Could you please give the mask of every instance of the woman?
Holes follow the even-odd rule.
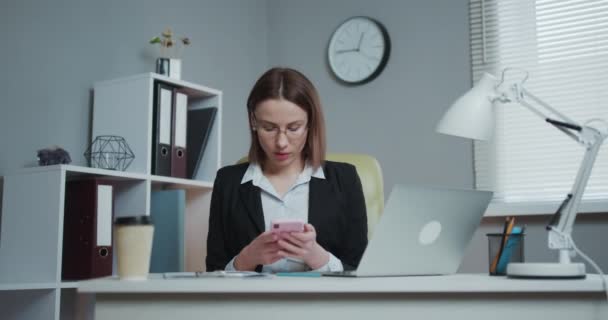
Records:
[[[297,70],[284,68],[273,68],[263,74],[253,87],[247,102],[251,136],[249,162],[225,167],[219,170],[215,181],[211,203],[206,263],[207,271],[222,270],[245,270],[263,272],[308,271],[334,271],[351,270],[357,267],[367,243],[367,223],[365,202],[360,181],[354,166],[349,164],[325,161],[325,126],[318,93],[311,82]],[[270,222],[278,218],[300,219],[308,222],[303,231],[288,234],[279,238],[270,231]]]

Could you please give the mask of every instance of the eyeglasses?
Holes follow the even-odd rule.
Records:
[[[260,136],[264,138],[274,138],[278,137],[282,133],[284,133],[288,139],[292,140],[300,138],[305,134],[308,128],[306,123],[300,123],[288,125],[285,129],[281,129],[281,128],[273,124],[266,123],[258,124],[254,122],[254,127]]]

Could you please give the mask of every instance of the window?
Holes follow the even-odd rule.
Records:
[[[525,86],[528,90],[564,114],[580,123],[596,118],[608,120],[608,0],[470,0],[471,49],[473,81],[477,81],[485,71],[500,77],[503,67],[514,67],[526,70],[530,74]],[[585,151],[582,146],[520,105],[498,106],[494,140],[489,142],[474,142],[474,160],[476,188],[495,190],[495,196],[488,214],[519,214],[552,213],[570,191]],[[608,140],[600,150],[583,198],[581,212],[608,211]]]

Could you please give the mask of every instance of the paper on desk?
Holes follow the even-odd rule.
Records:
[[[181,279],[204,278],[239,278],[262,277],[270,277],[270,274],[260,273],[252,271],[229,271],[217,270],[219,271],[207,272],[171,272],[163,273],[163,278],[168,279]]]

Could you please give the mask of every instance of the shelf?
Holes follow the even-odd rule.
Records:
[[[32,174],[46,172],[56,171],[60,170],[65,171],[68,175],[72,176],[80,174],[87,174],[103,176],[110,177],[115,177],[120,179],[131,180],[145,180],[149,177],[144,174],[129,172],[119,171],[88,167],[72,165],[52,165],[50,166],[45,166],[33,167],[21,169],[16,172],[18,174]]]
[[[39,283],[8,283],[0,284],[0,291],[6,291],[27,290],[44,290],[53,289],[57,288],[57,284],[53,282],[41,282]]]
[[[108,177],[114,177],[119,179],[132,180],[146,180],[148,176],[144,174],[129,172],[112,170],[88,167],[68,165],[63,165],[63,169],[71,176],[79,174],[90,174]]]
[[[221,91],[186,81],[172,78],[162,75],[155,73],[145,73],[136,75],[123,78],[104,81],[102,81],[95,83],[95,86],[104,86],[120,84],[122,82],[131,82],[135,81],[139,79],[152,79],[157,80],[174,85],[175,86],[182,87],[187,94],[191,97],[196,98],[200,98],[212,96],[221,94]]]
[[[169,185],[172,187],[188,189],[211,189],[213,186],[213,182],[207,181],[194,180],[164,176],[150,175],[128,172],[103,169],[71,165],[54,165],[50,166],[46,166],[26,168],[17,171],[18,174],[30,174],[55,171],[64,170],[68,177],[76,177],[80,175],[94,175],[115,178],[118,180],[140,180],[142,181],[149,180],[155,185]]]
[[[200,98],[220,95],[221,91],[189,82],[175,79],[155,73],[148,73],[152,78],[160,81],[172,84],[179,87],[182,87],[184,92],[190,97],[195,98]]]
[[[154,118],[157,83],[164,83],[176,88],[187,96],[187,110],[211,108],[217,108],[214,124],[209,135],[204,157],[194,179],[195,180],[212,181],[221,164],[221,125],[222,91],[193,83],[168,77],[154,73],[146,73],[112,80],[97,82],[94,86],[94,94],[93,119],[91,137],[110,134],[124,138],[135,155],[133,162],[125,171],[142,174],[150,174],[154,172],[152,166],[154,155],[153,141],[155,128]]]
[[[167,184],[173,187],[188,189],[211,189],[213,186],[213,182],[194,180],[162,176],[154,175],[150,178],[154,186],[159,184],[163,185]]]
[[[94,92],[91,137],[112,134],[125,138],[135,157],[125,171],[111,170],[71,164],[22,168],[6,173],[0,179],[0,214],[2,230],[0,248],[0,311],[12,319],[17,314],[19,319],[75,319],[80,317],[73,313],[83,300],[76,292],[83,282],[69,280],[61,281],[56,279],[62,274],[65,231],[66,194],[69,184],[93,178],[112,186],[112,210],[114,218],[135,215],[145,215],[151,212],[152,192],[163,190],[184,189],[184,263],[186,270],[204,270],[204,260],[206,252],[206,234],[213,184],[217,170],[221,167],[222,91],[153,73],[146,73],[113,80],[97,82],[94,87]],[[217,108],[214,124],[209,134],[205,151],[194,179],[187,179],[154,175],[152,165],[155,100],[155,89],[159,82],[169,84],[188,96],[188,110]],[[93,302],[87,301],[83,304],[91,306]]]

